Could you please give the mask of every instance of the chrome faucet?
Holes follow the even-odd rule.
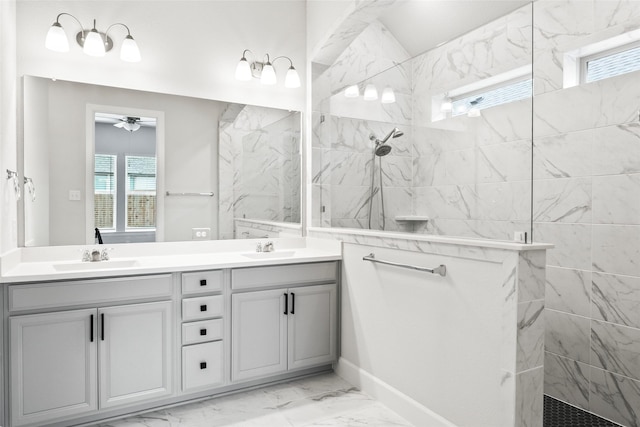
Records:
[[[273,242],[269,241],[270,242],[266,242],[263,248],[263,252],[270,252],[274,251],[274,246]]]

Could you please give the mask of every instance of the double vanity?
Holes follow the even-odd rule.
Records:
[[[245,240],[114,245],[108,261],[81,262],[84,247],[22,248],[6,255],[0,261],[4,303],[5,417],[7,426],[76,425],[224,393],[329,369],[337,357],[338,327],[337,305],[341,247],[339,242],[306,238],[274,239],[272,252],[256,252],[257,240]]]

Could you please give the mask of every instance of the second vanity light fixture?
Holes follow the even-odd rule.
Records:
[[[59,21],[61,16],[68,16],[74,19],[80,26],[80,30],[75,37],[78,44],[83,47],[83,52],[88,55],[98,57],[104,56],[107,51],[111,50],[113,46],[113,42],[109,35],[109,31],[116,26],[122,26],[127,30],[127,34],[122,43],[120,54],[121,60],[129,62],[137,62],[141,61],[141,55],[137,44],[131,35],[130,31],[128,26],[122,23],[115,23],[110,25],[103,34],[96,29],[96,20],[94,19],[92,29],[86,30],[80,21],[74,16],[68,13],[63,12],[58,15],[55,21],[48,31],[45,42],[46,48],[58,52],[69,52],[69,44],[67,36]]]
[[[271,60],[269,54],[265,54],[264,62],[253,61],[249,63],[246,57],[247,52],[255,56],[249,49],[245,49],[239,62],[236,67],[235,78],[242,81],[250,81],[252,77],[259,78],[261,83],[267,85],[274,85],[278,82],[273,64],[279,59],[288,59],[290,66],[285,77],[285,87],[290,88],[298,88],[301,84],[299,76],[290,58],[285,56],[279,56]]]
[[[372,84],[367,84],[364,90],[363,99],[366,101],[373,101],[378,99],[378,92],[376,86]],[[386,104],[395,103],[396,99],[395,94],[393,90],[389,85],[383,89],[381,97],[381,103]],[[358,84],[346,87],[344,92],[344,96],[348,98],[357,98],[360,94]]]

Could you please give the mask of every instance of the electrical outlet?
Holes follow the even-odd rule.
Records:
[[[211,231],[210,228],[192,228],[192,240],[210,240],[210,235]]]
[[[79,190],[70,190],[69,193],[69,200],[72,201],[80,201],[81,199],[81,191]]]

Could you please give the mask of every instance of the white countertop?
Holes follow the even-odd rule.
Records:
[[[258,242],[265,243],[266,239],[227,240],[223,241],[158,243],[112,245],[89,245],[40,248],[20,248],[0,258],[0,283],[18,283],[39,281],[93,278],[189,271],[329,261],[342,259],[341,243],[336,241],[308,238],[285,238],[283,239],[268,239],[274,242],[275,252],[257,253],[255,249]],[[81,262],[83,249],[114,248],[110,253],[110,260],[95,262]]]

